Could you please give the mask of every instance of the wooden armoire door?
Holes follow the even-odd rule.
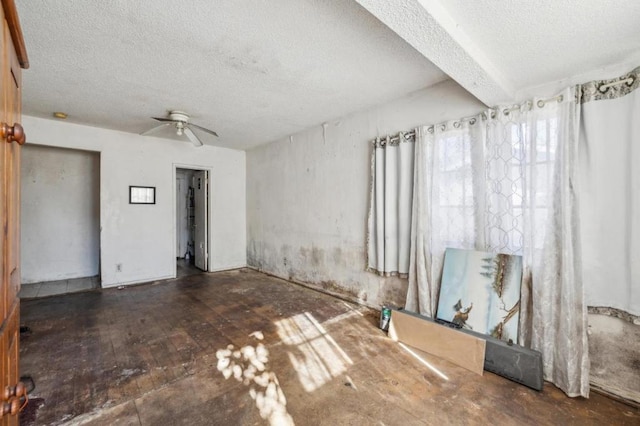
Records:
[[[21,124],[21,68],[27,68],[26,53],[15,6],[12,0],[2,0],[2,29],[0,37],[1,53],[1,65],[0,92],[2,96],[0,119],[0,244],[2,251],[2,257],[0,273],[0,317],[2,321],[0,327],[0,425],[18,425],[18,413],[26,402],[26,389],[19,381],[18,357],[19,353],[20,302],[18,296],[20,285],[20,235],[19,231],[20,213],[20,147],[26,140]]]

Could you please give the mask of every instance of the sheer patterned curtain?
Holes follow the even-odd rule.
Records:
[[[408,275],[409,263],[411,217],[414,157],[414,142],[401,133],[396,138],[376,139],[373,143],[373,149],[371,161],[371,174],[370,205],[367,238],[367,267],[369,271],[385,276],[398,275],[404,277]]]
[[[575,89],[568,89],[554,99],[545,101],[538,99],[515,108],[499,108],[487,123],[486,150],[486,203],[485,216],[486,248],[490,251],[522,255],[524,264],[519,335],[519,343],[542,352],[545,379],[554,383],[570,396],[589,396],[589,367],[587,325],[587,312],[582,284],[577,195],[577,166],[579,115],[580,106],[575,101]]]
[[[590,82],[582,86],[582,121],[580,147],[580,172],[581,222],[584,263],[584,281],[587,303],[595,313],[607,314],[640,324],[640,93],[640,66],[630,73],[615,79]]]
[[[469,119],[416,129],[415,163],[412,220],[409,284],[405,308],[434,318],[436,312],[445,251],[446,247],[467,248],[480,247],[483,239],[479,233],[482,229],[478,225],[477,214],[483,203],[481,194],[476,187],[483,180],[477,177],[483,173],[477,166],[482,164],[484,136],[479,116]]]
[[[519,342],[542,352],[545,378],[553,382],[571,396],[588,396],[588,354],[586,328],[586,311],[580,279],[581,268],[578,235],[577,205],[574,192],[578,135],[577,131],[579,104],[575,103],[574,90],[567,90],[552,101],[535,100],[516,107],[496,108],[470,119],[417,129],[411,260],[406,308],[430,316],[435,316],[445,248],[449,247],[468,248],[522,255],[525,267],[522,289]]]

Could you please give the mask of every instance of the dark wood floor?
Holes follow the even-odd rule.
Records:
[[[21,373],[32,375],[36,382],[29,411],[21,419],[22,424],[165,425],[249,425],[254,424],[341,425],[554,424],[640,424],[640,411],[594,393],[589,400],[568,398],[550,384],[540,393],[488,373],[481,377],[424,353],[421,361],[377,329],[378,313],[250,270],[217,273],[189,275],[173,280],[121,289],[112,289],[23,301],[21,321],[32,329],[32,334],[21,339]]]

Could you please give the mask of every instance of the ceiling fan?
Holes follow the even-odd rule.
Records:
[[[189,122],[190,117],[187,113],[180,111],[170,111],[167,118],[159,117],[150,117],[163,123],[144,132],[140,135],[147,135],[154,132],[159,129],[164,127],[173,125],[176,129],[177,136],[181,136],[184,134],[195,146],[199,147],[203,145],[203,143],[190,128],[193,127],[218,137],[216,132],[198,125]]]

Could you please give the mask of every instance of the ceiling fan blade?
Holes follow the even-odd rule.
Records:
[[[203,127],[192,123],[189,123],[189,126],[192,126],[197,128],[203,131],[218,137],[218,135],[216,132]]]
[[[153,133],[159,129],[172,124],[173,123],[164,123],[160,125],[152,128],[140,134],[143,135],[147,135]]]
[[[180,120],[175,120],[170,118],[162,117],[150,117],[154,119],[154,120],[163,121],[169,121],[173,123],[176,123]]]
[[[183,130],[184,133],[191,142],[197,147],[202,147],[203,143],[194,133],[189,127],[185,127]]]

